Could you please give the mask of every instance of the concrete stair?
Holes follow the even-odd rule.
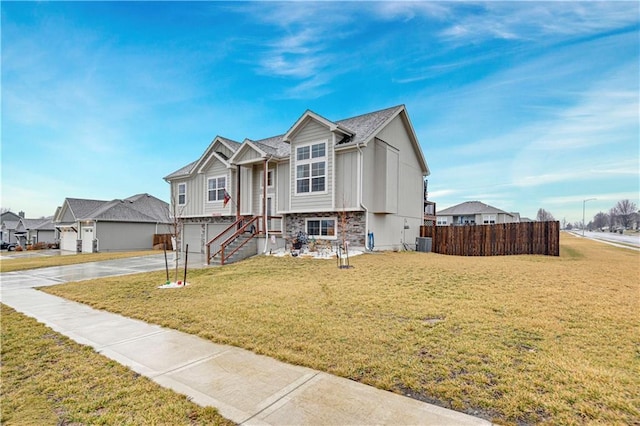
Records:
[[[225,253],[229,253],[235,250],[235,249],[246,241],[246,244],[231,256],[226,258],[225,264],[228,264],[240,261],[253,256],[257,254],[257,241],[252,235],[247,233],[247,234],[240,235],[230,244],[225,248]],[[221,266],[221,256],[217,255],[211,260],[210,264],[216,266]]]

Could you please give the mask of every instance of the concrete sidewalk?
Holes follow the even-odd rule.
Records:
[[[93,348],[98,352],[120,363],[166,387],[188,396],[198,404],[216,407],[224,417],[240,424],[270,425],[313,424],[331,425],[398,424],[467,425],[488,425],[488,421],[402,396],[307,368],[287,364],[238,348],[216,344],[194,336],[92,308],[35,290],[33,286],[52,285],[66,281],[66,277],[120,275],[132,270],[153,268],[154,261],[147,258],[133,259],[82,265],[0,274],[1,302],[42,322],[56,331]],[[155,266],[163,267],[163,260]]]

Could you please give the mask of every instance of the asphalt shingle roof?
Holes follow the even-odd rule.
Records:
[[[117,199],[109,201],[76,199],[67,198],[67,202],[76,220],[95,220],[129,222],[137,222],[170,223],[168,203],[158,199],[148,194],[138,194],[125,199]]]
[[[450,215],[457,216],[481,214],[506,214],[510,215],[512,214],[492,206],[483,203],[479,201],[467,201],[450,207],[439,211],[435,214],[440,215]]]
[[[21,220],[25,229],[28,230],[53,230],[55,229],[52,221],[52,217],[46,217],[48,218],[28,219],[26,218]]]
[[[341,128],[354,133],[353,137],[343,145],[363,143],[370,139],[380,127],[383,124],[400,111],[405,106],[400,105],[334,122]],[[284,134],[257,140],[246,139],[268,154],[280,158],[289,158],[291,150],[290,144],[283,140]],[[198,161],[197,160],[181,168],[166,176],[165,179],[169,180],[189,175]],[[243,144],[217,136],[238,149]]]
[[[400,110],[404,107],[401,105],[400,105],[374,112],[369,113],[354,117],[337,121],[336,123],[353,131],[355,134],[350,143],[361,143],[367,141],[379,127]]]

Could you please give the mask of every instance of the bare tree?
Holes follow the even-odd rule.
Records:
[[[537,213],[536,220],[542,222],[550,221],[554,221],[555,219],[553,215],[549,212],[542,208],[540,208]]]
[[[616,226],[618,222],[618,217],[617,212],[615,208],[611,208],[608,215],[609,219],[609,226],[612,231]]]
[[[171,221],[170,225],[170,232],[172,240],[174,252],[175,270],[175,282],[177,282],[178,275],[179,255],[179,246],[181,242],[181,235],[183,227],[183,220],[182,216],[187,204],[179,205],[177,191],[171,186],[171,208],[170,217]]]
[[[593,226],[597,229],[601,229],[605,227],[609,222],[609,218],[607,214],[603,212],[599,212],[594,216],[593,221]]]
[[[625,199],[618,202],[613,209],[618,217],[621,225],[627,230],[630,226],[634,215],[637,210],[636,204],[632,202],[628,199]]]

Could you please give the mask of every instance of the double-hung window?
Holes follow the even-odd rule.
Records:
[[[324,192],[326,189],[326,142],[322,142],[314,144],[297,147],[296,152],[296,194],[300,194],[318,192]]]
[[[185,205],[186,203],[186,183],[179,183],[177,187],[177,193],[178,205]]]
[[[325,239],[336,239],[336,218],[310,218],[306,220],[306,232],[309,237]]]
[[[207,198],[208,202],[223,201],[225,196],[226,181],[226,177],[214,177],[208,179],[208,183]]]

